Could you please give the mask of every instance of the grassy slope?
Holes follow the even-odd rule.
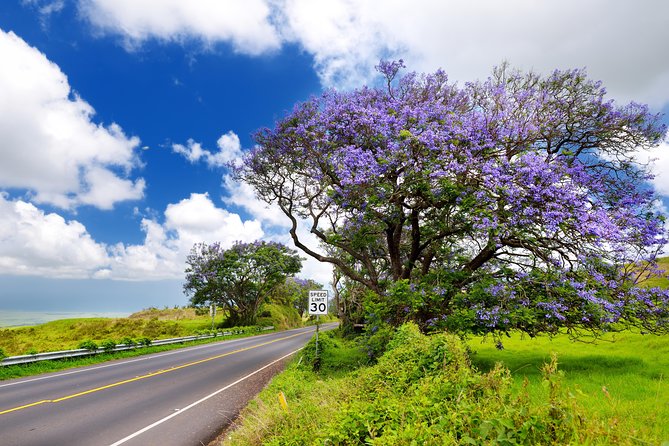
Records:
[[[665,277],[656,277],[654,278],[648,279],[644,282],[644,286],[650,287],[654,287],[669,288],[669,278]],[[669,257],[666,257],[658,259],[658,264],[659,268],[665,271],[664,275],[669,274]]]
[[[567,336],[529,338],[516,335],[504,340],[504,350],[497,350],[491,340],[485,342],[480,338],[470,339],[469,344],[474,352],[473,364],[482,370],[489,370],[497,362],[501,362],[511,370],[516,389],[520,389],[525,378],[529,380],[532,398],[540,399],[546,390],[541,386],[540,366],[549,359],[551,352],[557,352],[559,367],[565,374],[564,381],[589,414],[600,416],[620,425],[629,431],[640,430],[648,437],[669,441],[669,337],[626,332],[607,336],[596,344],[571,341]]]
[[[126,318],[113,319],[103,318],[64,319],[32,327],[25,327],[0,330],[0,347],[6,354],[13,355],[39,351],[53,351],[65,349],[76,348],[81,340],[89,339],[99,342],[108,339],[119,341],[126,337],[134,339],[145,337],[152,339],[189,335],[198,332],[207,332],[211,327],[211,319],[208,315],[198,316],[193,309],[168,309],[160,310],[152,308],[138,312]],[[132,357],[156,352],[181,348],[181,344],[155,346],[122,352],[106,353],[92,356],[54,361],[43,361],[30,364],[0,367],[0,380],[29,376],[108,361],[114,359]],[[301,320],[294,309],[273,305],[268,310],[269,316],[259,319],[259,324],[272,325],[279,330],[301,325]],[[186,343],[190,345],[218,341],[220,337]],[[216,319],[217,324],[221,322],[223,315],[219,314]],[[247,332],[232,337],[248,336]]]
[[[152,339],[183,336],[189,335],[195,331],[210,328],[212,320],[207,316],[196,316],[192,309],[171,309],[169,310],[144,310],[127,318],[89,318],[56,320],[32,327],[24,327],[0,329],[0,347],[8,356],[30,353],[52,351],[77,348],[79,343],[84,340],[89,339],[99,342],[109,339],[118,340],[126,337],[133,338],[146,337]]]
[[[156,309],[152,308],[138,312],[126,318],[94,318],[64,319],[45,323],[37,326],[0,329],[0,348],[8,356],[78,348],[79,342],[89,339],[99,343],[105,340],[119,341],[126,337],[134,339],[143,338],[156,339],[187,336],[211,328],[211,319],[209,315],[197,315],[193,308]],[[268,316],[259,318],[258,323],[262,325],[274,325],[278,330],[301,326],[302,322],[295,310],[277,305],[266,305],[263,309]],[[216,318],[216,323],[222,322],[224,315],[220,311]]]

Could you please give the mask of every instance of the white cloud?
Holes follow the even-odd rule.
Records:
[[[151,38],[169,41],[181,41],[194,38],[207,43],[222,41],[228,42],[238,51],[249,54],[258,54],[277,49],[280,45],[280,40],[271,18],[271,9],[265,0],[189,0],[79,0],[79,12],[101,32],[119,34],[123,36],[127,45],[131,47]]]
[[[22,4],[33,6],[37,8],[39,13],[44,16],[48,16],[54,13],[60,12],[64,8],[65,4],[64,0],[22,0]]]
[[[145,236],[143,243],[136,245],[115,244],[110,246],[95,241],[88,232],[85,226],[76,220],[67,221],[57,213],[46,213],[30,203],[20,200],[11,201],[5,194],[0,195],[0,270],[5,274],[76,278],[99,278],[123,280],[183,279],[186,258],[193,244],[200,242],[211,243],[218,241],[225,247],[231,246],[236,241],[251,242],[264,237],[264,233],[258,220],[242,220],[240,216],[216,206],[206,194],[195,194],[177,203],[168,205],[164,213],[164,222],[144,218],[140,224]]]
[[[0,194],[0,268],[4,274],[35,275],[54,277],[88,277],[107,265],[107,255],[104,245],[95,242],[87,232],[85,227],[77,221],[67,221],[62,217],[54,213],[45,213],[32,204],[22,201],[9,201],[5,195]]]
[[[663,56],[663,45],[669,38],[666,18],[669,14],[669,3],[650,0],[629,1],[609,0],[546,2],[482,0],[474,2],[431,0],[404,1],[400,0],[331,0],[327,2],[308,0],[262,0],[226,2],[211,0],[188,1],[174,0],[79,0],[81,13],[100,30],[120,35],[131,42],[140,42],[151,37],[166,40],[179,40],[190,37],[209,42],[229,42],[237,51],[253,54],[294,42],[314,57],[316,69],[325,85],[356,86],[371,79],[374,65],[382,58],[405,58],[410,70],[427,71],[444,68],[453,80],[465,81],[486,77],[493,66],[507,59],[513,66],[545,72],[558,68],[587,68],[593,78],[601,79],[612,94],[621,101],[638,100],[659,108],[669,102],[669,58]]]
[[[106,127],[92,122],[94,111],[90,105],[72,92],[65,75],[39,51],[28,45],[12,32],[6,33],[0,30],[0,52],[3,56],[3,62],[0,66],[0,151],[0,188],[25,189],[31,192],[35,203],[47,203],[63,208],[72,208],[84,204],[109,209],[118,201],[138,199],[143,196],[144,180],[129,180],[128,175],[139,162],[134,152],[139,143],[137,137],[127,137],[116,123]]]
[[[227,133],[222,135],[217,141],[217,145],[220,151],[212,156],[212,162],[216,165],[222,166],[227,163],[240,164],[243,155],[239,138],[234,132],[230,131]]]
[[[211,155],[209,151],[202,149],[202,145],[192,139],[189,139],[186,145],[178,144],[173,144],[172,148],[174,152],[183,155],[186,159],[192,163],[196,163],[200,161],[201,158],[205,158],[205,161]]]
[[[264,235],[260,222],[256,220],[242,221],[239,215],[218,207],[213,203],[207,194],[198,194],[192,193],[190,198],[182,200],[176,204],[169,204],[165,212],[165,227],[169,230],[177,231],[178,238],[190,248],[195,242],[204,242],[211,243],[218,240],[225,246],[230,246],[236,241],[249,242],[259,239]]]
[[[218,138],[217,145],[220,151],[216,152],[212,152],[203,148],[201,143],[197,142],[192,139],[188,140],[186,145],[178,144],[172,144],[173,151],[183,156],[193,164],[202,161],[206,162],[209,167],[222,167],[230,163],[236,164],[240,163],[243,155],[239,138],[232,130]]]
[[[223,176],[223,187],[227,193],[222,199],[225,204],[231,206],[235,206],[243,209],[265,225],[267,226],[280,228],[286,230],[290,227],[290,222],[286,216],[276,204],[270,205],[256,198],[255,193],[252,187],[246,183],[241,183],[236,181],[229,175]]]
[[[653,186],[658,194],[669,197],[669,132],[668,132],[664,142],[658,146],[648,151],[640,151],[635,154],[638,161],[643,164],[649,164],[651,172],[655,175],[654,179],[652,181]],[[669,213],[665,214],[669,216]]]
[[[240,216],[216,206],[207,194],[194,194],[174,204],[169,204],[165,210],[163,223],[147,219],[142,219],[142,229],[146,235],[143,245],[127,245],[119,244],[111,248],[112,260],[110,270],[105,273],[107,277],[129,279],[183,278],[186,257],[195,243],[203,242],[207,243],[220,242],[223,247],[230,247],[235,241],[250,242],[262,238],[264,234],[260,222],[256,220],[242,221]]]
[[[349,0],[330,1],[325,9],[310,0],[286,0],[285,12],[294,39],[301,43],[316,59],[321,76],[325,80],[365,76],[370,65],[380,58],[389,55],[405,57],[411,70],[430,71],[442,67],[454,80],[465,81],[487,76],[492,66],[506,60],[522,68],[546,72],[556,68],[576,68],[586,66],[593,78],[602,79],[611,93],[625,101],[633,99],[660,107],[669,101],[666,83],[669,79],[669,59],[660,56],[663,43],[669,39],[669,28],[665,24],[669,9],[669,4],[647,0],[636,2],[598,0],[584,3],[577,0],[558,2],[544,2],[480,0],[475,2],[375,0],[360,2]]]

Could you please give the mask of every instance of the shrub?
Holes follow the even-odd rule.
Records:
[[[4,351],[4,350],[0,348],[0,360],[1,360],[7,357],[7,356]]]
[[[510,372],[498,364],[490,373],[480,374],[471,368],[467,350],[463,342],[455,335],[441,334],[430,336],[422,335],[413,323],[400,328],[388,345],[388,350],[378,361],[376,365],[365,370],[360,377],[359,385],[349,404],[335,415],[322,440],[337,444],[372,444],[379,445],[412,444],[436,445],[447,444],[496,444],[519,445],[580,443],[598,438],[598,424],[585,425],[586,419],[572,398],[562,389],[555,357],[543,370],[545,386],[549,389],[548,404],[532,405],[526,391],[514,397]]]
[[[92,340],[88,339],[88,340],[81,341],[78,346],[79,349],[84,349],[92,351],[97,351],[98,347],[97,343]]]
[[[142,346],[150,346],[152,343],[151,339],[147,337],[137,338],[136,344]]]
[[[121,339],[119,343],[129,347],[135,346],[136,344],[136,343],[132,338],[128,337],[123,337],[125,338]]]
[[[102,348],[106,351],[104,352],[110,352],[114,350],[116,346],[116,342],[113,340],[107,339],[102,342],[100,346]]]

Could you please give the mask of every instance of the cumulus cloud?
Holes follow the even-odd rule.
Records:
[[[144,280],[148,279],[179,278],[183,277],[186,257],[195,243],[212,243],[218,241],[225,247],[231,246],[235,241],[250,242],[262,238],[264,234],[260,222],[256,220],[243,221],[239,215],[216,206],[208,195],[194,193],[187,198],[167,206],[162,223],[151,219],[143,219],[141,225],[145,235],[143,244],[126,246],[120,243],[110,248],[111,260],[109,269],[99,273],[97,277],[105,277]]]
[[[33,205],[24,201],[11,201],[4,194],[0,195],[0,269],[4,274],[37,275],[56,277],[86,277],[94,274],[107,265],[107,255],[105,246],[94,241],[81,223],[74,221],[67,221],[58,214],[44,212]]]
[[[0,187],[30,190],[32,201],[70,209],[83,204],[109,209],[117,202],[143,198],[144,179],[133,180],[128,177],[133,168],[140,164],[134,152],[139,143],[139,138],[126,136],[116,123],[105,127],[92,121],[94,109],[72,91],[64,73],[41,53],[13,33],[0,30],[0,54],[4,55],[0,68],[0,133],[2,137],[0,144]]]
[[[101,32],[122,35],[128,47],[133,47],[150,38],[168,41],[181,41],[191,39],[198,39],[206,43],[221,41],[228,41],[237,51],[249,54],[258,54],[277,49],[280,45],[280,40],[271,18],[271,10],[268,2],[261,0],[195,0],[189,1],[175,0],[79,0],[79,12]]]
[[[669,81],[669,58],[661,57],[662,46],[669,38],[669,28],[665,23],[669,10],[669,3],[646,0],[631,2],[616,0],[542,2],[482,0],[474,2],[419,0],[412,2],[397,0],[333,0],[326,2],[307,0],[246,0],[233,2],[164,0],[79,0],[80,11],[98,30],[119,35],[127,41],[139,43],[149,38],[176,41],[192,37],[209,43],[228,42],[235,50],[249,54],[256,54],[288,44],[297,44],[314,57],[315,67],[326,86],[357,86],[371,79],[374,64],[381,58],[405,58],[411,70],[428,71],[443,67],[454,80],[465,81],[486,77],[492,67],[505,60],[521,68],[546,72],[556,68],[587,68],[593,78],[602,79],[611,93],[621,101],[638,100],[660,108],[669,102],[666,86]]]
[[[201,143],[197,142],[190,138],[185,145],[179,144],[172,144],[173,151],[183,156],[189,161],[194,164],[201,161],[205,162],[210,167],[221,167],[225,166],[229,163],[236,164],[240,163],[243,155],[239,138],[233,131],[229,131],[228,133],[224,134],[218,139],[217,144],[219,150],[216,152],[212,152],[202,147]]]
[[[146,280],[182,278],[185,266],[185,259],[193,245],[200,242],[211,243],[218,241],[225,247],[230,247],[235,241],[252,242],[265,236],[258,220],[243,220],[240,216],[216,206],[207,194],[193,194],[188,198],[167,206],[162,222],[146,218],[141,221],[141,228],[145,235],[143,244],[129,245],[121,243],[112,245],[96,242],[81,223],[75,220],[68,221],[56,213],[46,213],[30,203],[20,200],[10,200],[6,194],[0,194],[0,256],[0,268],[5,274],[30,275],[65,278],[99,278],[125,280]]]
[[[668,132],[663,143],[658,146],[647,151],[640,151],[635,154],[638,161],[643,164],[648,164],[651,172],[655,175],[652,181],[653,186],[657,193],[669,198],[669,175],[666,173],[669,172],[669,132]]]

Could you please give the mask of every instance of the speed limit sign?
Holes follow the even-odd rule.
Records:
[[[310,315],[326,315],[328,312],[328,290],[313,290],[309,292],[309,302],[308,311]]]

